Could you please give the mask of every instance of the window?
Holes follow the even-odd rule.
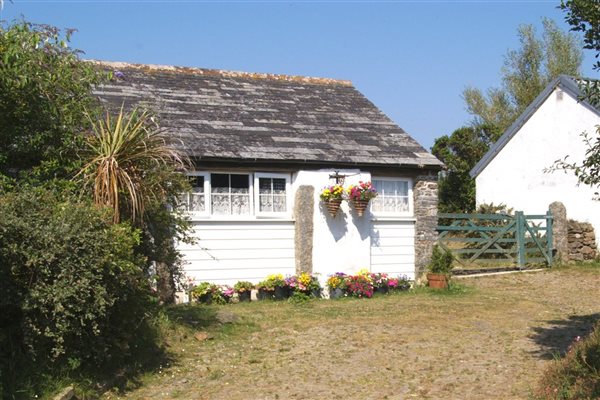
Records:
[[[289,177],[284,174],[273,174],[255,173],[255,185],[256,191],[255,195],[257,200],[256,215],[266,214],[280,214],[287,213],[288,209]]]
[[[374,214],[403,215],[410,215],[412,212],[412,181],[408,179],[388,178],[373,178],[372,182],[375,189],[378,193],[377,197],[371,201],[371,210]]]
[[[250,186],[249,175],[245,174],[228,174],[214,173],[210,175],[211,197],[211,210],[213,215],[241,215],[250,214]]]
[[[206,174],[200,173],[193,173],[188,176],[191,188],[190,193],[183,193],[179,198],[178,208],[183,211],[198,214],[207,213],[206,195],[208,180]]]
[[[216,172],[217,173],[192,172],[189,177],[192,188],[191,193],[185,193],[180,196],[179,209],[188,212],[193,215],[222,217],[233,216],[251,216],[282,217],[288,215],[291,207],[289,200],[290,192],[290,174],[260,173],[251,174]]]

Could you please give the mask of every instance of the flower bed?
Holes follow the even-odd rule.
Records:
[[[241,281],[236,283],[233,288],[226,285],[217,285],[207,282],[202,282],[190,289],[190,300],[206,304],[222,304],[229,303],[236,293],[238,301],[250,301],[250,294],[254,288],[258,291],[257,300],[284,300],[295,294],[300,294],[308,297],[321,298],[322,290],[317,276],[304,272],[300,274],[286,277],[281,274],[273,274],[268,276],[262,281],[255,285],[247,281]],[[384,294],[396,291],[408,290],[411,286],[410,280],[405,276],[391,277],[385,273],[372,273],[364,269],[353,275],[349,275],[339,272],[329,276],[326,282],[330,298],[348,297],[365,298],[371,298],[375,293]]]

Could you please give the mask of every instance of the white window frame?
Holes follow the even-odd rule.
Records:
[[[186,172],[186,176],[191,177],[202,176],[204,179],[203,187],[204,191],[204,200],[205,208],[203,212],[197,211],[186,211],[187,215],[198,217],[204,217],[210,215],[210,202],[207,195],[209,193],[210,187],[209,183],[210,175],[208,172],[200,171],[191,171],[187,173]],[[185,193],[189,196],[189,192]],[[188,202],[189,198],[188,196]]]
[[[208,201],[209,201],[210,212],[207,216],[214,219],[239,220],[246,220],[254,217],[254,203],[253,172],[245,171],[236,171],[218,170],[213,171],[207,171],[209,182],[209,191],[208,193],[209,197]],[[211,175],[214,174],[241,175],[248,175],[248,180],[249,210],[249,214],[220,214],[216,215],[212,213],[212,186]]]
[[[254,172],[254,179],[254,215],[257,217],[272,217],[276,218],[289,217],[291,214],[291,175],[284,173],[270,173]],[[285,185],[286,197],[286,212],[260,212],[259,189],[259,178],[268,178],[285,179],[286,183]]]
[[[375,212],[371,207],[371,213],[376,217],[413,217],[414,213],[413,184],[413,179],[404,177],[382,177],[372,176],[372,182],[377,181],[402,181],[408,183],[408,212]]]
[[[205,208],[203,212],[195,211],[186,211],[185,213],[193,220],[199,219],[206,220],[249,220],[262,218],[285,219],[291,218],[292,212],[291,173],[274,173],[243,171],[219,170],[210,170],[208,171],[193,171],[186,173],[186,176],[200,176],[204,177],[204,196]],[[248,214],[236,215],[216,215],[212,214],[212,195],[211,174],[248,175],[249,193],[250,200],[249,207],[250,211]],[[274,178],[285,179],[286,183],[286,212],[260,212],[259,207],[259,187],[258,182],[259,178]]]

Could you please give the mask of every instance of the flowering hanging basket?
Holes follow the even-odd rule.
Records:
[[[332,199],[324,201],[327,209],[332,217],[335,217],[341,205],[342,199]]]
[[[362,217],[369,204],[369,200],[352,200],[352,203],[358,215],[358,216]]]

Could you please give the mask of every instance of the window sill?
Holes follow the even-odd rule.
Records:
[[[412,222],[416,222],[416,218],[413,216],[373,216],[370,221],[376,222],[397,221]]]
[[[191,222],[268,222],[295,222],[295,220],[289,216],[281,217],[252,216],[236,217],[221,217],[201,216],[187,215]]]

